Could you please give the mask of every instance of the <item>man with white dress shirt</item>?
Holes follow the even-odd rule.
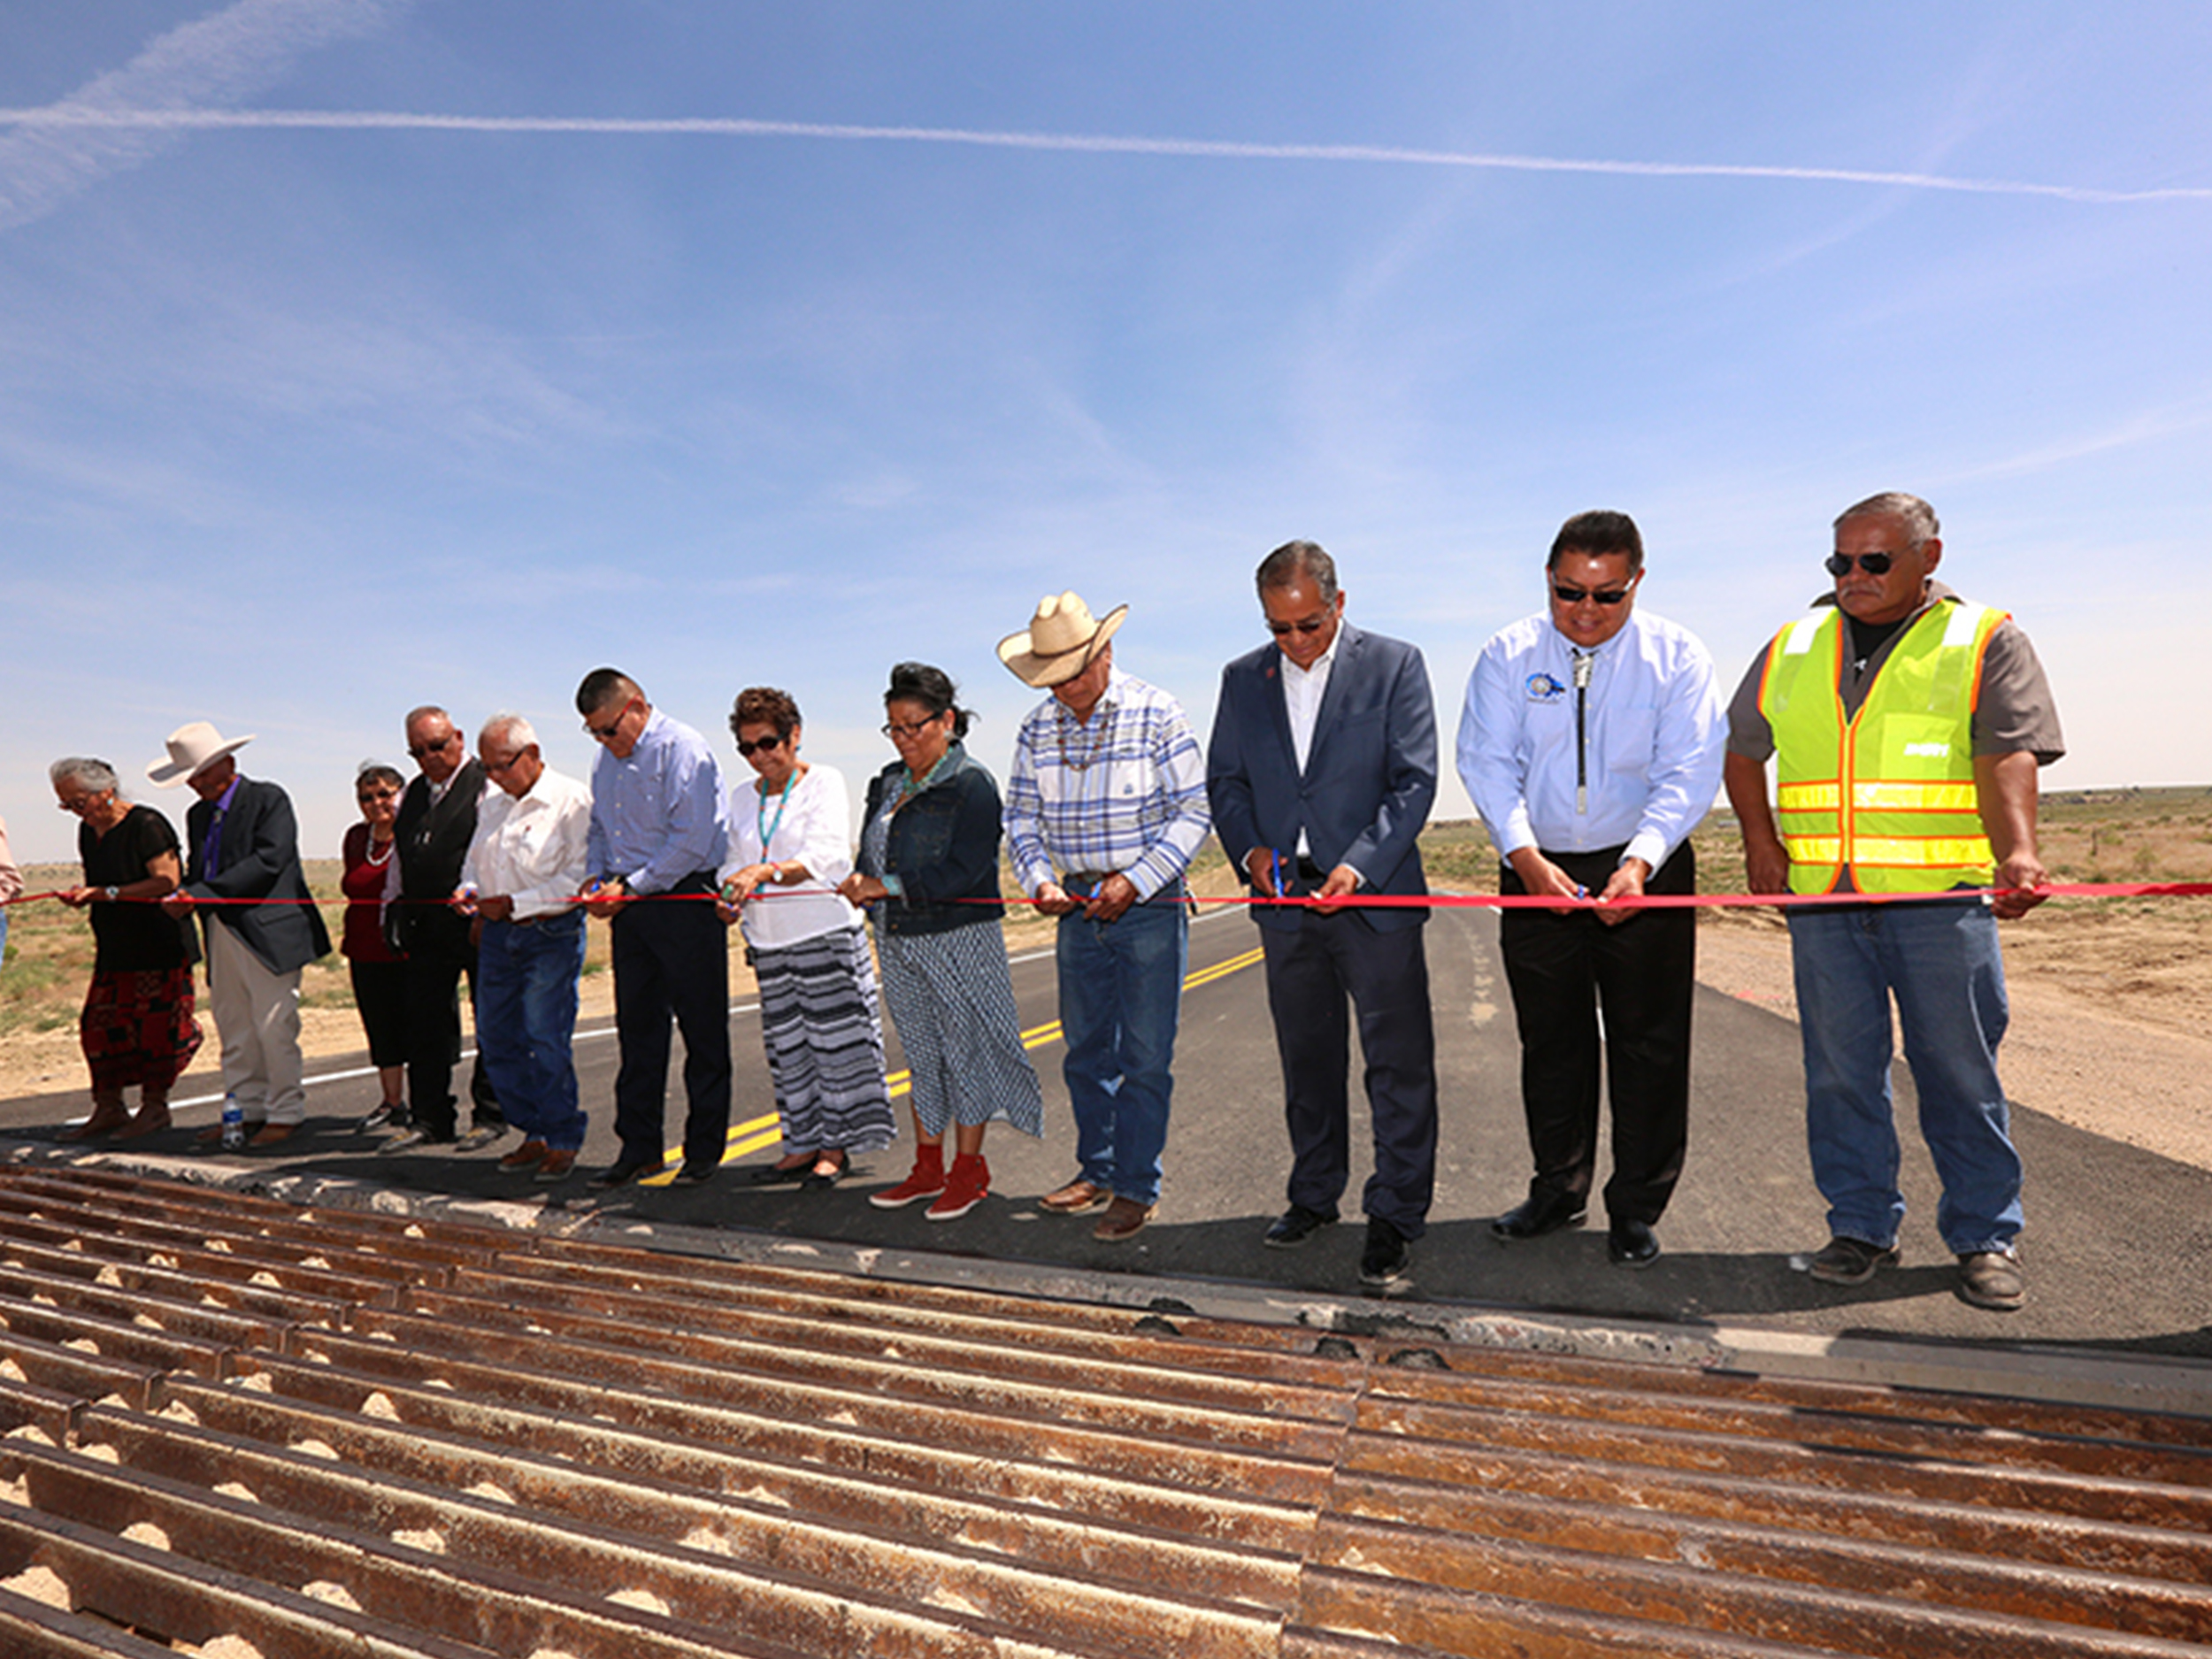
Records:
[[[484,772],[498,787],[482,803],[454,903],[480,921],[477,1003],[480,1050],[509,1124],[524,1133],[524,1144],[500,1160],[502,1169],[533,1171],[539,1182],[557,1182],[572,1173],[587,1130],[573,1062],[572,1040],[587,941],[586,915],[572,902],[586,878],[592,798],[587,786],[545,765],[533,726],[518,713],[500,713],[483,726],[477,749]]]
[[[1526,1200],[1491,1224],[1501,1238],[1531,1239],[1582,1221],[1596,1160],[1602,1005],[1604,1065],[1612,1110],[1612,1172],[1604,1192],[1610,1261],[1641,1268],[1660,1255],[1655,1229],[1681,1172],[1686,1142],[1696,920],[1692,909],[1607,908],[1621,899],[1696,890],[1690,833],[1713,803],[1721,781],[1726,729],[1709,654],[1688,631],[1634,607],[1645,557],[1640,533],[1627,514],[1597,510],[1568,519],[1547,559],[1549,608],[1500,631],[1483,649],[1471,676],[1456,745],[1459,772],[1502,856],[1501,893],[1598,901],[1598,907],[1509,908],[1501,914],[1501,945],[1523,1048],[1523,1096],[1535,1169]]]

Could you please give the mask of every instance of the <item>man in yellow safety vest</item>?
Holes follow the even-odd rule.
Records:
[[[1809,1147],[1815,1180],[1829,1203],[1830,1240],[1806,1265],[1816,1279],[1854,1285],[1899,1262],[1899,1148],[1890,1094],[1893,994],[1926,1141],[1942,1185],[1937,1230],[1961,1263],[1960,1295],[1974,1306],[2010,1311],[2026,1294],[2017,1249],[2022,1170],[1994,1059],[2008,1018],[1995,918],[2017,918],[2041,902],[2046,873],[2036,849],[2038,769],[2064,753],[2055,703],[2032,643],[2008,617],[1932,580],[1943,552],[1936,515],[1918,496],[1890,492],[1855,503],[1834,521],[1833,593],[1781,631],[1753,663],[1732,703],[1724,787],[1739,819],[1753,893],[1867,894],[1868,902],[1794,905],[1788,912],[1807,1079]],[[1764,765],[1771,757],[1777,775],[1770,803]]]

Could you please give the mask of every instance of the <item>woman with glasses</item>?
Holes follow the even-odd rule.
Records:
[[[359,1124],[364,1133],[387,1127],[406,1129],[411,1122],[404,1097],[407,1054],[403,955],[389,943],[383,925],[384,901],[396,844],[396,820],[406,782],[395,767],[366,761],[357,773],[354,793],[364,821],[349,828],[342,843],[342,891],[347,902],[341,951],[348,960],[355,1000],[380,1081],[382,1102]]]
[[[752,687],[739,694],[729,722],[739,751],[757,777],[730,788],[730,861],[721,868],[718,912],[726,923],[740,921],[758,987],[763,1037],[776,1098],[785,1156],[750,1172],[753,1185],[799,1184],[812,1189],[832,1188],[849,1171],[851,1156],[889,1145],[896,1131],[887,1092],[873,966],[859,913],[836,889],[852,870],[849,791],[840,772],[799,759],[803,726],[796,702],[780,689]]]
[[[58,895],[73,908],[88,908],[96,942],[95,966],[80,1023],[81,1043],[89,1066],[94,1109],[88,1119],[63,1132],[62,1139],[74,1141],[108,1134],[131,1140],[170,1127],[169,1092],[204,1040],[196,1017],[192,967],[199,956],[190,921],[172,919],[154,902],[177,890],[183,873],[179,839],[170,821],[159,811],[125,801],[113,767],[99,758],[69,757],[49,767],[59,807],[80,818],[79,848],[85,883]],[[141,1101],[134,1115],[125,1105],[125,1091],[137,1087]]]
[[[918,1142],[915,1164],[905,1181],[871,1195],[871,1203],[887,1210],[932,1198],[927,1218],[945,1222],[964,1215],[988,1194],[989,1171],[981,1153],[986,1125],[998,1118],[1034,1137],[1042,1134],[1042,1095],[1022,1042],[1000,925],[1003,911],[998,876],[1002,803],[995,780],[963,747],[971,715],[956,706],[954,682],[939,668],[908,662],[894,668],[886,698],[886,733],[901,757],[870,782],[857,869],[841,887],[848,901],[869,906],[881,965],[885,1001],[899,1033],[911,1077],[910,1104]],[[942,1143],[949,1128],[955,1137],[955,1159],[947,1168]]]

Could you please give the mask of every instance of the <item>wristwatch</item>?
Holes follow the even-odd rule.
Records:
[[[116,902],[119,895],[119,887],[115,885],[108,885],[104,890],[106,900],[110,902]]]

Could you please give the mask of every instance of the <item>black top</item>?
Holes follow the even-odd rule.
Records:
[[[151,902],[108,902],[96,900],[88,911],[96,943],[96,973],[169,970],[197,961],[198,951],[188,920],[173,920]],[[102,836],[88,823],[80,826],[80,852],[86,884],[92,887],[124,886],[146,878],[150,863],[163,854],[180,854],[180,841],[170,821],[155,809],[134,804],[120,823]]]

